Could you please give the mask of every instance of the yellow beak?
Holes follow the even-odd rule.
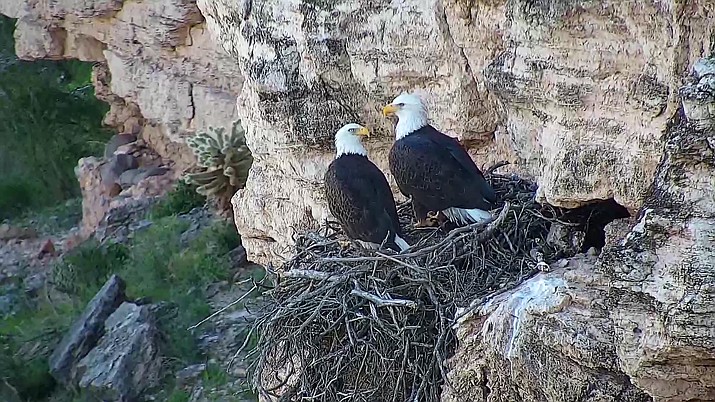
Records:
[[[383,107],[382,112],[384,117],[392,116],[393,115],[397,112],[398,108],[394,105],[390,104]]]
[[[370,131],[365,127],[361,127],[357,132],[356,134],[361,137],[365,137],[370,138]]]

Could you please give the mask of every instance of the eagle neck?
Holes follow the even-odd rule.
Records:
[[[398,116],[399,118],[398,122],[395,129],[396,139],[397,141],[416,131],[428,125],[428,122],[426,116],[419,114],[409,114],[405,116]]]
[[[356,155],[367,156],[367,152],[365,148],[362,144],[358,137],[350,136],[349,137],[341,138],[335,142],[336,148],[336,157],[339,157],[343,155],[352,154]]]

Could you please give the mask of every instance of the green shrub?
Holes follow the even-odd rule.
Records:
[[[206,202],[206,197],[197,193],[195,185],[188,184],[182,180],[179,180],[173,190],[168,193],[166,197],[156,204],[152,210],[152,215],[155,219],[175,215],[184,214],[189,212],[194,208],[203,206]]]
[[[180,389],[176,389],[167,397],[167,402],[187,402],[190,400],[190,396],[191,396],[188,392]]]
[[[89,301],[107,280],[112,273],[120,271],[128,256],[128,252],[125,246],[120,244],[114,244],[100,245],[96,240],[89,240],[66,254],[62,259],[52,270],[52,282],[56,289],[69,295],[77,297],[84,302]]]
[[[37,201],[41,188],[37,187],[37,183],[18,176],[11,176],[9,177],[0,177],[0,220],[6,219],[18,215],[34,205]]]

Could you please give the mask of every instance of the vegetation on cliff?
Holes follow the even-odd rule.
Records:
[[[211,314],[207,292],[211,284],[231,279],[232,269],[228,253],[240,244],[240,240],[232,224],[221,220],[195,229],[192,218],[171,213],[167,216],[151,219],[149,227],[136,234],[134,238],[125,244],[100,243],[89,240],[68,253],[54,266],[42,295],[36,298],[25,298],[23,307],[16,314],[6,317],[0,324],[0,382],[5,381],[16,390],[22,400],[53,400],[58,401],[85,400],[83,396],[61,389],[49,373],[48,358],[66,331],[106,280],[114,273],[127,280],[127,296],[133,300],[144,300],[164,306],[158,317],[158,327],[162,336],[162,355],[169,374],[187,365],[204,362],[205,357],[197,346],[195,334],[186,329]],[[173,378],[166,377],[160,400],[187,400],[185,391],[173,387]],[[210,369],[205,372],[206,380],[216,381],[219,369]],[[162,214],[169,212],[166,205],[161,205]]]
[[[81,157],[100,154],[110,133],[101,126],[102,118],[109,107],[96,99],[90,82],[92,65],[76,61],[20,61],[14,54],[13,32],[15,21],[0,15],[0,145],[0,171],[4,172],[0,178],[0,219],[9,218],[32,208],[51,206],[61,201],[79,196],[79,186],[74,174],[74,168]]]
[[[199,345],[200,331],[211,331],[210,323],[193,332],[186,329],[211,314],[210,297],[217,293],[217,285],[230,283],[236,271],[233,251],[239,249],[240,239],[232,222],[216,218],[204,208],[206,198],[196,193],[196,187],[180,182],[173,191],[137,216],[140,222],[126,222],[129,235],[100,242],[92,239],[75,246],[57,258],[41,260],[40,284],[29,289],[26,261],[18,261],[19,271],[11,271],[0,265],[0,401],[50,401],[61,402],[95,400],[86,395],[65,389],[51,376],[48,359],[65,334],[106,280],[113,274],[121,276],[127,284],[126,296],[138,304],[149,304],[156,308],[157,328],[160,334],[161,386],[151,391],[156,400],[189,401],[191,387],[176,384],[175,373],[186,366],[206,364],[199,377],[205,389],[221,388],[228,379],[223,369],[209,359],[207,351]],[[0,178],[0,221],[9,220],[13,226],[30,227],[40,235],[56,239],[78,224],[81,218],[80,188],[74,170],[80,157],[100,156],[111,133],[101,125],[108,106],[97,100],[90,82],[92,65],[76,61],[21,61],[14,56],[13,20],[0,16]],[[12,239],[0,242],[0,263],[7,262],[4,253],[23,242]],[[40,260],[34,250],[27,255],[28,260]],[[235,400],[221,396],[221,400]]]

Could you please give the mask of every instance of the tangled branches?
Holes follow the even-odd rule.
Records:
[[[459,228],[409,229],[406,234],[413,246],[403,254],[362,250],[340,246],[344,237],[334,225],[327,225],[319,231],[305,233],[296,238],[297,254],[283,266],[275,287],[265,293],[265,300],[255,313],[257,317],[251,332],[257,334],[257,344],[248,352],[255,385],[262,394],[281,401],[307,400],[330,401],[438,401],[446,377],[445,360],[452,355],[456,342],[453,326],[459,308],[468,306],[473,301],[512,287],[536,273],[539,265],[562,256],[562,252],[546,244],[545,240],[552,222],[557,219],[560,211],[534,202],[535,185],[512,175],[495,174],[491,168],[486,174],[503,204],[492,221]],[[403,225],[412,228],[411,206],[403,203],[398,209]]]

